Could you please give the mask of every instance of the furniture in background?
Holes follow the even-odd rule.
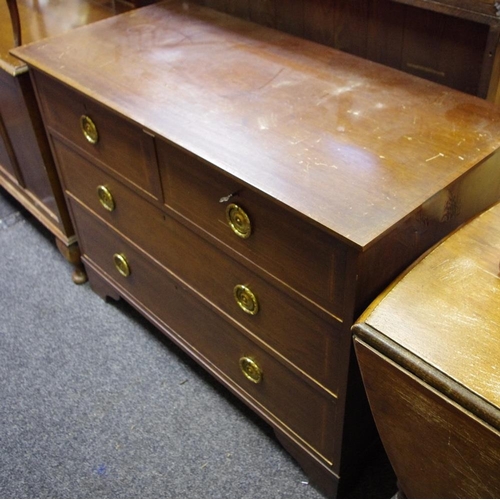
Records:
[[[500,204],[495,206],[461,228],[418,262],[379,297],[353,328],[356,351],[369,400],[379,432],[404,494],[410,498],[498,498],[500,494],[500,478],[498,472],[500,460],[500,310],[498,306],[500,299]]]
[[[340,0],[196,0],[201,4],[280,30],[324,44],[416,75],[477,96],[498,102],[500,59],[498,48],[500,32],[500,21],[495,0]]]
[[[26,64],[9,54],[9,50],[20,43],[28,43],[49,37],[130,9],[134,5],[129,2],[90,1],[86,0],[44,1],[0,1],[0,184],[44,225],[54,236],[59,250],[74,267],[73,279],[77,284],[86,281],[86,275],[80,261],[80,255],[72,223],[70,219],[40,115]]]
[[[364,458],[375,432],[352,350],[351,325],[382,289],[422,253],[463,222],[494,203],[500,194],[500,111],[483,100],[341,52],[184,1],[166,1],[13,51],[28,64],[92,288],[101,295],[126,299],[265,420],[314,481],[329,495],[335,495]]]

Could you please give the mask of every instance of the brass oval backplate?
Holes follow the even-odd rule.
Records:
[[[263,377],[263,373],[261,369],[258,365],[252,358],[248,357],[242,357],[239,361],[240,367],[243,373],[247,379],[256,384],[260,383]]]
[[[99,136],[97,128],[93,121],[90,117],[86,115],[82,115],[80,118],[80,126],[83,134],[87,141],[92,144],[96,144],[99,140]]]
[[[252,227],[250,219],[247,213],[239,206],[235,204],[229,204],[226,209],[226,217],[229,225],[235,234],[240,237],[245,239],[249,237],[252,231]]]
[[[113,255],[113,259],[115,266],[118,271],[122,276],[126,277],[130,276],[131,272],[131,269],[126,257],[123,253],[117,253]]]
[[[246,313],[250,315],[256,315],[259,310],[259,304],[256,296],[248,287],[244,285],[239,284],[234,287],[233,294],[236,301],[239,307]]]
[[[99,200],[102,206],[107,210],[111,212],[115,209],[115,203],[113,195],[107,187],[103,185],[99,185],[97,188],[97,192]]]

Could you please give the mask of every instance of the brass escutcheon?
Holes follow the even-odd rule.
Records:
[[[260,383],[263,377],[263,373],[261,369],[258,365],[252,358],[248,357],[242,357],[239,361],[240,367],[243,373],[247,379],[256,384]]]
[[[259,310],[259,304],[256,296],[248,287],[244,285],[239,284],[235,286],[233,291],[234,297],[239,307],[245,312],[250,315],[256,315]]]
[[[235,234],[240,237],[245,239],[249,237],[252,231],[251,222],[249,217],[247,213],[239,206],[235,204],[229,204],[226,209],[226,217],[229,225]]]
[[[97,188],[97,192],[99,200],[102,206],[107,210],[111,212],[115,209],[115,202],[113,196],[110,191],[107,187],[103,185],[99,185]]]
[[[80,118],[80,126],[84,136],[88,142],[92,144],[96,144],[99,139],[99,135],[95,124],[90,117],[86,115],[82,115]]]
[[[130,266],[125,255],[122,253],[117,253],[113,255],[113,259],[115,266],[118,271],[122,276],[126,277],[130,276],[131,272]]]

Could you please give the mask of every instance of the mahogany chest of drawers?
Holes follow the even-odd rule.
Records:
[[[13,52],[29,64],[49,138],[79,240],[90,283],[100,295],[126,299],[273,426],[281,441],[326,493],[336,495],[340,477],[347,477],[370,444],[371,419],[353,355],[350,329],[356,317],[391,280],[423,252],[464,221],[493,204],[500,194],[500,111],[485,101],[331,49],[222,14],[188,2],[167,1],[128,13]]]
[[[379,298],[354,328],[356,351],[370,403],[381,437],[404,493],[409,498],[498,498],[500,494],[500,373],[498,367],[500,356],[500,278],[499,274],[500,248],[500,204],[491,209],[462,227],[422,259]]]

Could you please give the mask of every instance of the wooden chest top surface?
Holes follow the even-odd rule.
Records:
[[[500,203],[454,233],[419,262],[375,303],[361,321],[457,382],[467,390],[479,396],[500,410],[500,290],[499,264],[500,260]],[[500,423],[500,414],[496,417]]]
[[[111,18],[16,50],[14,54],[36,68],[55,77],[284,204],[359,248],[366,248],[439,191],[500,147],[500,110],[485,101],[325,47],[203,8],[189,2],[167,1]]]

